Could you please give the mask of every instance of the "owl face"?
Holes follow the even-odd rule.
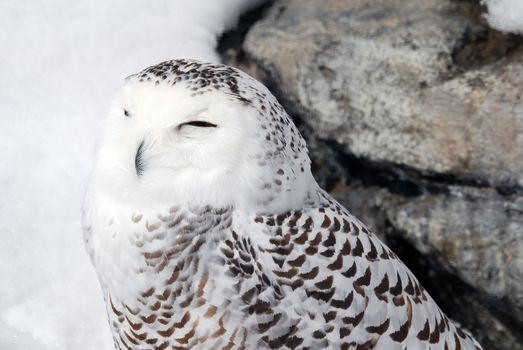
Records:
[[[248,161],[250,148],[256,143],[257,138],[252,131],[257,129],[257,120],[252,109],[233,99],[228,98],[221,93],[195,95],[182,84],[176,86],[147,84],[132,81],[128,81],[108,116],[99,148],[98,166],[102,168],[100,172],[105,174],[107,184],[130,196],[134,194],[154,194],[155,198],[167,196],[175,191],[176,195],[195,196],[190,189],[206,192],[210,196],[215,192],[218,184],[231,181],[238,176],[241,165]]]
[[[146,178],[166,173],[170,176],[197,172],[208,174],[226,172],[241,159],[243,149],[249,138],[250,125],[253,121],[251,115],[252,111],[233,100],[225,99],[220,93],[191,96],[190,90],[184,88],[183,84],[175,86],[150,86],[132,81],[127,83],[117,105],[111,112],[110,121],[117,124],[116,129],[125,146],[131,146],[131,156],[135,175],[139,178]]]
[[[305,189],[314,187],[315,182],[310,171],[310,163],[304,142],[292,122],[278,102],[263,85],[246,74],[230,67],[187,60],[172,60],[150,67],[127,79],[123,90],[110,111],[99,146],[92,178],[93,185],[108,197],[129,203],[151,206],[158,204],[174,204],[196,206],[238,207],[272,209],[288,208],[300,204],[308,193]]]

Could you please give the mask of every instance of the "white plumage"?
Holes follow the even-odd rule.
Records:
[[[446,317],[401,261],[360,222],[319,187],[311,174],[305,142],[281,106],[265,87],[244,73],[231,67],[188,60],[173,60],[156,65],[128,78],[123,91],[111,110],[99,147],[83,210],[84,235],[87,249],[97,270],[104,294],[116,349],[385,349],[480,349],[479,344]]]

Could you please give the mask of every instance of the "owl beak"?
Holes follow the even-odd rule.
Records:
[[[135,167],[136,173],[138,177],[142,175],[144,170],[143,158],[143,155],[144,141],[142,141],[139,146],[136,153],[135,158]]]

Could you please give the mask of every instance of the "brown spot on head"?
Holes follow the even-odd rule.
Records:
[[[145,226],[148,232],[152,232],[158,229],[161,226],[157,223],[158,224],[149,224],[147,221],[145,225]]]

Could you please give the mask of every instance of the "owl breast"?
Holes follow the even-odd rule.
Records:
[[[125,223],[116,219],[105,230],[105,237],[92,237],[100,243],[95,246],[95,261],[104,292],[105,301],[116,349],[145,349],[188,348],[200,345],[202,349],[227,344],[230,338],[239,343],[246,342],[247,331],[242,322],[245,318],[245,313],[234,305],[242,302],[238,294],[236,279],[239,273],[252,274],[254,267],[250,254],[243,253],[243,260],[235,266],[229,266],[231,261],[240,261],[239,252],[231,253],[234,247],[232,241],[239,242],[233,229],[230,209],[205,208],[189,210],[181,210],[172,206],[161,215],[149,216],[136,212],[130,215]],[[126,232],[120,232],[118,226],[125,228]]]

